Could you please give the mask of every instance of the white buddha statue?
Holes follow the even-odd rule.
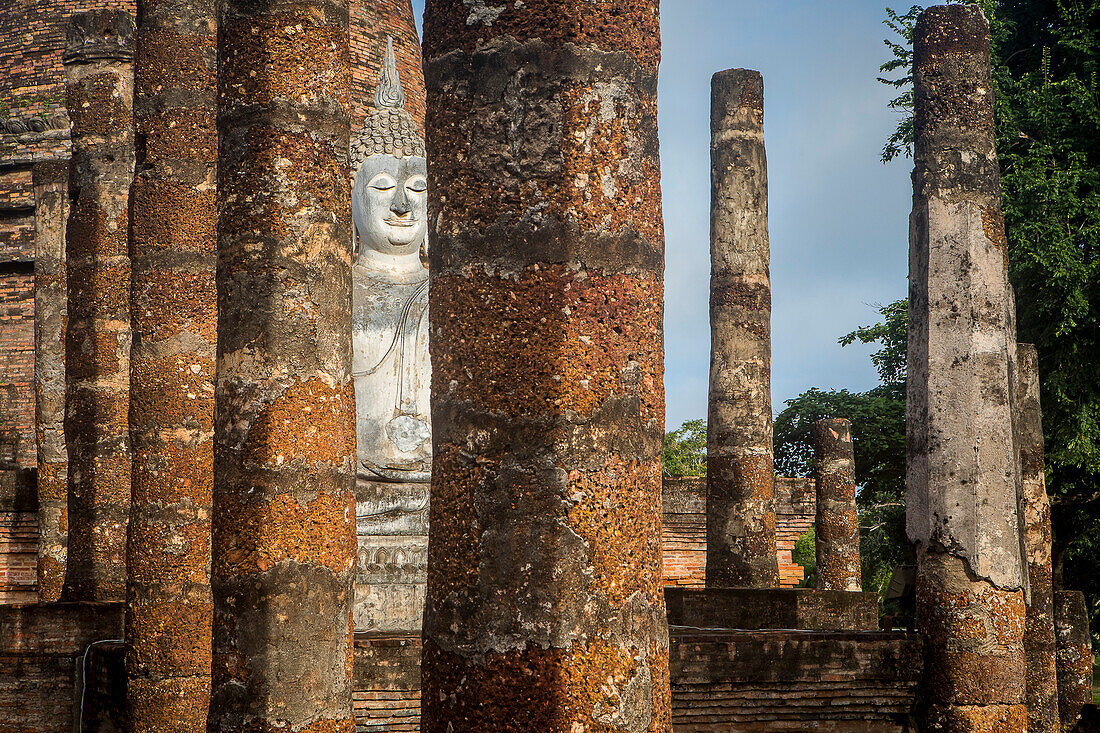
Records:
[[[423,143],[416,125],[405,109],[390,39],[375,100],[376,109],[352,145],[353,164],[358,164],[352,190],[353,236],[353,369],[357,410],[357,457],[359,478],[371,481],[424,483],[430,481],[431,455],[430,394],[430,361],[428,351],[426,239],[427,179]]]

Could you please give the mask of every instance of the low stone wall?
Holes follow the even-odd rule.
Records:
[[[93,642],[122,638],[124,604],[86,603],[54,603],[0,606],[0,733],[73,733],[74,716],[81,708],[75,692],[85,663],[84,654]],[[104,695],[95,693],[98,683],[90,691],[86,701],[95,709],[95,701]],[[85,725],[84,733],[91,733],[97,727]],[[98,644],[91,649],[95,655],[101,651]],[[92,659],[89,667],[94,669],[97,663]]]
[[[828,591],[805,588],[718,588],[703,589],[667,588],[665,593],[669,624],[676,626],[748,630],[773,629],[870,631],[879,629],[877,594],[870,592]]]
[[[908,718],[915,702],[922,669],[921,640],[916,634],[876,632],[768,631],[700,631],[673,627],[670,638],[670,666],[672,689],[674,732],[787,732],[813,730],[834,733],[898,733],[911,730]]]

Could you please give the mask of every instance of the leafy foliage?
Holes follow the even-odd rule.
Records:
[[[677,430],[665,433],[662,460],[662,472],[667,477],[706,476],[706,460],[707,434],[706,421],[701,419],[685,421]]]
[[[851,420],[857,479],[860,485],[857,502],[860,515],[863,588],[884,593],[894,567],[911,561],[911,554],[904,530],[905,447],[905,371],[907,340],[907,302],[902,300],[879,308],[884,320],[878,324],[862,327],[838,340],[843,346],[856,342],[882,344],[871,358],[880,374],[881,385],[864,392],[811,389],[788,401],[774,423],[776,469],[780,474],[806,476],[812,473],[812,425],[820,418],[842,417]]]
[[[792,552],[792,561],[803,568],[805,577],[799,582],[798,587],[816,588],[817,584],[816,555],[816,531],[812,528],[798,537]]]

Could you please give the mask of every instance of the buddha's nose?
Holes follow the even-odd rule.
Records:
[[[392,212],[400,216],[404,216],[410,212],[411,208],[404,184],[399,186],[390,207]]]

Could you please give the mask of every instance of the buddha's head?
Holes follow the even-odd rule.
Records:
[[[370,156],[364,160],[356,174],[352,194],[353,219],[359,252],[369,248],[387,255],[418,255],[426,234],[427,182],[426,160],[422,157],[400,157],[382,154]]]
[[[362,130],[352,141],[351,158],[355,171],[352,193],[352,208],[356,253],[372,250],[389,256],[419,256],[426,237],[427,174],[424,144],[418,125],[404,108],[404,96],[395,62],[392,39],[388,40],[374,101],[374,109],[365,122]]]

